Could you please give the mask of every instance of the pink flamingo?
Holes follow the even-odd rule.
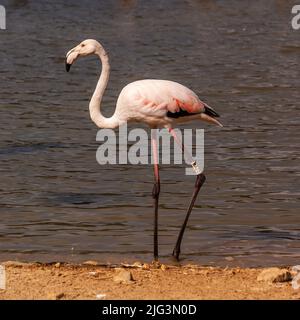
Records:
[[[122,90],[118,98],[116,108],[114,114],[109,119],[103,116],[100,109],[102,98],[108,82],[110,70],[109,59],[105,50],[100,43],[93,39],[89,39],[82,42],[67,53],[66,58],[66,70],[69,71],[71,66],[77,58],[94,54],[98,56],[102,63],[102,71],[89,105],[90,116],[93,122],[100,128],[115,128],[126,122],[144,122],[154,129],[159,128],[167,128],[176,141],[185,153],[187,158],[191,160],[191,164],[197,175],[195,186],[190,203],[173,252],[173,255],[178,261],[179,257],[182,238],[191,212],[200,189],[205,181],[205,176],[191,156],[185,149],[183,144],[173,129],[174,124],[197,119],[202,120],[222,126],[215,118],[220,116],[214,110],[205,103],[201,101],[195,93],[186,87],[178,83],[165,80],[147,79],[133,82],[125,86]],[[154,173],[155,179],[152,194],[154,201],[154,259],[158,261],[158,202],[160,190],[160,183],[158,159],[156,130],[153,130],[151,137],[152,148],[154,163]]]

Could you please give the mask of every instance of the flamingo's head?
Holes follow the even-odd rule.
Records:
[[[66,54],[66,61],[65,59],[67,73],[70,70],[71,66],[76,60],[77,58],[94,54],[103,52],[104,53],[105,53],[104,49],[98,41],[91,39],[87,39],[82,42],[72,49]]]

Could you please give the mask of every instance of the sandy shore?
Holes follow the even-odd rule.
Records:
[[[6,290],[0,290],[0,299],[300,299],[300,289],[296,290],[291,287],[290,268],[278,270],[276,272],[287,273],[288,277],[278,278],[275,283],[272,279],[268,279],[268,270],[260,268],[225,268],[203,267],[194,265],[178,266],[154,265],[136,263],[132,265],[108,266],[99,265],[92,261],[85,264],[75,265],[63,263],[44,264],[36,263],[6,262],[0,264],[5,267],[6,275]],[[263,270],[266,274],[267,278],[259,282]]]

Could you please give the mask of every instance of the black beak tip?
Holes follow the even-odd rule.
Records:
[[[71,64],[68,64],[67,61],[65,64],[66,70],[68,73],[71,67]]]

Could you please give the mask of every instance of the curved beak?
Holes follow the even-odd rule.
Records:
[[[73,64],[69,64],[67,61],[67,60],[66,58],[65,63],[66,70],[68,73],[70,69],[72,65]]]
[[[77,59],[78,55],[79,54],[75,51],[76,47],[72,49],[66,54],[65,65],[66,70],[68,73],[71,67],[73,62]]]
[[[201,113],[200,116],[202,120],[210,123],[213,123],[221,127],[223,127],[223,125],[217,120],[213,117],[208,115],[209,114]]]

